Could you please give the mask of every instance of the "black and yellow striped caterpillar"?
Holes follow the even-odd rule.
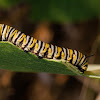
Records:
[[[41,58],[54,59],[63,60],[68,62],[76,66],[80,71],[81,72],[85,73],[83,72],[86,71],[88,65],[87,58],[87,57],[80,52],[75,50],[70,49],[66,48],[68,49],[62,47],[54,46],[55,45],[45,43],[32,37],[28,35],[26,35],[20,31],[19,31],[14,28],[7,25],[1,24],[0,25],[0,37],[2,40],[3,41],[8,41],[12,43],[18,47],[22,49],[26,52],[30,52],[35,54],[36,55]]]

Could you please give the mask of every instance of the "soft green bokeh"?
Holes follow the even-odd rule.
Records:
[[[0,0],[0,8],[2,8],[6,9],[13,6],[17,5],[20,1],[21,0]]]
[[[2,8],[6,8],[11,7],[17,5],[17,4],[22,2],[29,5],[30,11],[30,13],[29,13],[31,17],[30,18],[31,20],[38,21],[59,21],[63,22],[68,21],[77,21],[84,20],[95,17],[96,16],[98,17],[100,14],[100,0],[23,0],[25,1],[19,0],[0,0],[0,5]]]

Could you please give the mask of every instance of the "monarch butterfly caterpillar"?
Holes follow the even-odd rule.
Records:
[[[0,37],[2,40],[3,41],[8,41],[12,43],[18,47],[22,49],[26,52],[30,52],[35,54],[36,55],[41,58],[53,59],[64,60],[66,62],[72,63],[71,64],[76,66],[80,71],[80,72],[84,73],[84,70],[85,72],[88,66],[87,57],[80,52],[75,50],[70,49],[56,46],[51,44],[46,43],[36,39],[28,35],[26,35],[20,31],[19,31],[14,28],[7,25],[1,24],[0,25]]]

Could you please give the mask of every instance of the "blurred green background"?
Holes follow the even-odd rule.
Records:
[[[92,18],[96,16],[99,16],[100,14],[100,5],[99,7],[100,1],[98,0],[80,0],[82,1],[76,0],[61,0],[63,1],[57,0],[41,0],[43,1],[39,0],[0,0],[0,4],[1,8],[5,9],[5,10],[9,8],[17,5],[21,3],[23,3],[29,5],[30,10],[29,14],[31,19],[35,21],[47,20],[52,21],[64,21],[62,22],[69,21],[78,21],[86,19]]]
[[[89,55],[94,54],[94,56],[88,59],[90,65],[91,64],[100,64],[100,10],[100,1],[98,0],[64,0],[60,1],[56,0],[23,0],[0,0],[0,23],[6,24],[16,28],[17,29],[42,41],[63,47],[75,49],[80,51],[84,54]],[[100,100],[100,80],[98,79],[92,79],[84,77],[76,76],[61,75],[42,73],[25,73],[17,72],[17,73],[9,71],[3,70],[1,68],[0,73],[0,100],[54,100]]]

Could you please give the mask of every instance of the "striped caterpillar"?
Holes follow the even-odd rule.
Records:
[[[28,35],[26,35],[20,31],[19,31],[14,28],[7,25],[1,24],[0,25],[0,37],[2,40],[3,41],[8,41],[12,43],[18,47],[24,50],[24,52],[29,52],[33,53],[39,57],[40,58],[55,59],[60,60],[64,60],[66,62],[72,63],[71,64],[76,66],[80,71],[80,72],[84,73],[84,70],[85,72],[88,66],[87,57],[80,52],[75,50],[70,49],[56,46],[51,44],[46,43],[36,39]]]

